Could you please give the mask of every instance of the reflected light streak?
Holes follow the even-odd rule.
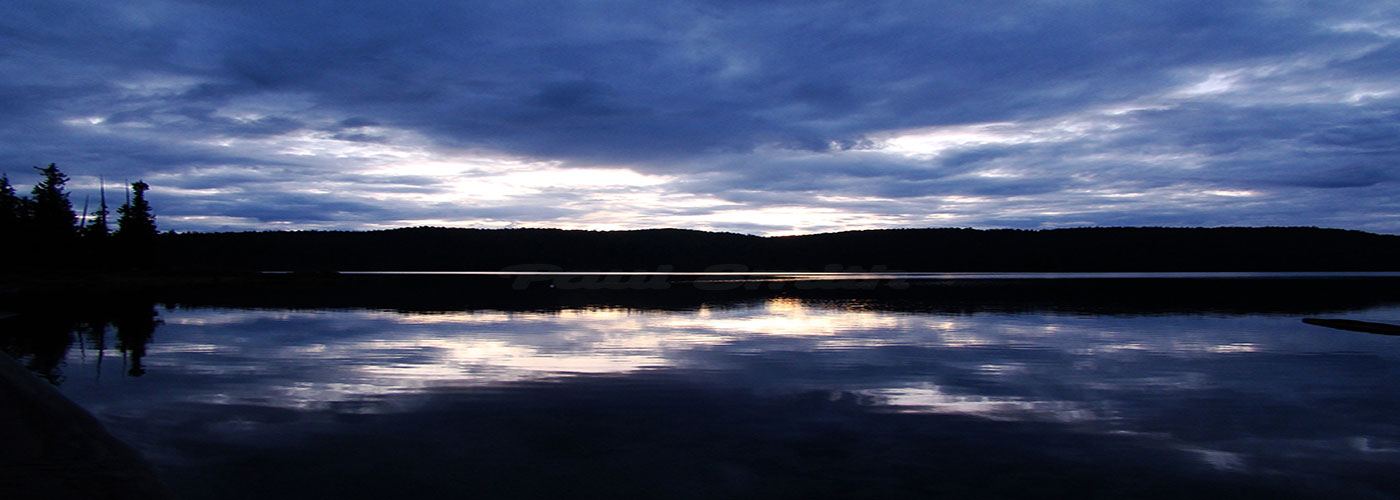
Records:
[[[151,344],[145,362],[149,372],[168,370],[236,381],[252,375],[273,381],[244,396],[290,407],[308,407],[442,385],[479,386],[589,374],[622,374],[657,368],[705,368],[710,361],[696,353],[804,351],[840,357],[839,352],[875,352],[870,348],[895,345],[938,350],[976,348],[979,363],[941,363],[992,382],[1040,376],[1050,368],[1033,361],[1046,355],[1069,356],[1077,367],[1145,357],[1241,356],[1266,350],[1260,343],[1234,337],[1222,342],[1193,331],[1200,318],[1185,325],[1162,325],[1172,336],[1130,321],[1128,329],[1107,324],[1092,326],[1075,317],[914,315],[816,305],[793,298],[775,298],[754,306],[699,309],[695,311],[640,311],[616,308],[570,309],[546,313],[486,311],[423,314],[385,311],[277,311],[222,309],[166,309],[159,342]],[[1032,418],[1073,421],[1092,417],[1085,407],[1035,398],[964,395],[944,386],[915,384],[875,389],[868,393],[898,411],[967,414],[999,419]],[[1213,382],[1193,375],[1119,378],[1115,386],[1086,385],[1094,391],[1137,386],[1186,391]],[[311,380],[295,375],[309,370],[321,373]]]
[[[885,388],[862,391],[865,395],[872,396],[878,405],[889,407],[897,412],[966,415],[1001,421],[1011,421],[1028,419],[1064,422],[1083,422],[1103,419],[1099,413],[1072,401],[1031,400],[1015,397],[953,394],[936,385],[918,385],[920,386]]]
[[[679,317],[663,324],[668,327],[763,335],[799,337],[835,337],[863,331],[892,329],[899,326],[899,319],[893,316],[863,311],[851,311],[808,308],[800,299],[788,298],[776,298],[765,302],[765,313],[741,316],[691,318]],[[883,343],[883,339],[869,338],[851,340],[868,346]]]

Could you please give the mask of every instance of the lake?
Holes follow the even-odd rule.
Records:
[[[101,320],[53,323],[48,341],[7,339],[6,346],[153,462],[166,482],[183,498],[586,497],[1124,497],[1396,498],[1400,452],[1400,338],[1305,325],[1305,315],[1400,323],[1395,276],[1134,276],[1106,280],[1078,277],[864,276],[840,284],[797,287],[791,277],[675,278],[664,287],[559,277],[559,281],[477,276],[498,286],[441,275],[428,281],[340,284],[292,293],[279,286],[257,293],[190,292],[130,301]]]

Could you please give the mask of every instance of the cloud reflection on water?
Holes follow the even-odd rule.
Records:
[[[280,443],[279,439],[343,425],[344,415],[410,415],[464,394],[506,394],[544,385],[566,388],[602,378],[620,383],[697,385],[769,399],[814,393],[876,413],[975,419],[1007,424],[1062,426],[1064,432],[1132,440],[1181,454],[1212,470],[1231,472],[1271,467],[1286,471],[1302,459],[1397,462],[1391,407],[1400,409],[1400,401],[1388,383],[1400,375],[1400,346],[1388,338],[1321,331],[1288,316],[1258,315],[1095,316],[1047,313],[929,314],[873,310],[850,304],[775,300],[692,310],[569,309],[550,312],[467,311],[429,314],[370,310],[276,310],[168,309],[145,358],[147,375],[137,380],[110,373],[96,380],[93,352],[70,352],[64,391],[122,432],[202,428],[210,441]],[[142,450],[160,457],[173,434],[148,439]],[[1400,308],[1367,310],[1370,315],[1394,315]]]
[[[640,311],[604,308],[565,310],[552,313],[480,311],[422,314],[359,310],[305,311],[199,309],[165,310],[160,340],[148,347],[147,368],[175,378],[196,375],[235,385],[279,405],[295,408],[439,385],[482,385],[583,374],[617,374],[666,368],[741,372],[762,369],[765,360],[794,368],[814,368],[813,375],[843,367],[860,366],[878,370],[878,375],[848,379],[828,389],[866,391],[896,407],[939,407],[944,411],[1010,418],[1084,419],[1045,411],[1025,412],[1026,405],[1083,411],[1061,402],[978,394],[979,387],[1001,384],[997,390],[1024,390],[1030,386],[1004,385],[1038,379],[1089,388],[1151,386],[1156,390],[1200,388],[1189,372],[1163,365],[1167,358],[1213,360],[1298,348],[1290,343],[1308,340],[1295,335],[1274,335],[1276,329],[1300,330],[1286,318],[1169,317],[1152,319],[1028,314],[920,315],[813,305],[795,299],[779,298],[745,307],[705,308],[693,311]],[[785,373],[786,381],[768,374],[766,383],[806,385],[798,373]],[[1109,366],[1131,371],[1104,373]],[[930,404],[911,404],[921,398]]]

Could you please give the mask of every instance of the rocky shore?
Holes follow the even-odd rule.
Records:
[[[150,466],[132,449],[106,432],[93,416],[69,400],[48,384],[32,375],[10,356],[0,353],[0,444],[0,498],[65,500],[70,499],[163,499],[171,497]]]

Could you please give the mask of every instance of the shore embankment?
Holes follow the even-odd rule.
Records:
[[[108,433],[92,415],[68,399],[47,383],[31,374],[7,354],[0,353],[0,444],[0,498],[43,500],[94,499],[126,500],[171,498],[169,494],[152,469],[134,450]]]

